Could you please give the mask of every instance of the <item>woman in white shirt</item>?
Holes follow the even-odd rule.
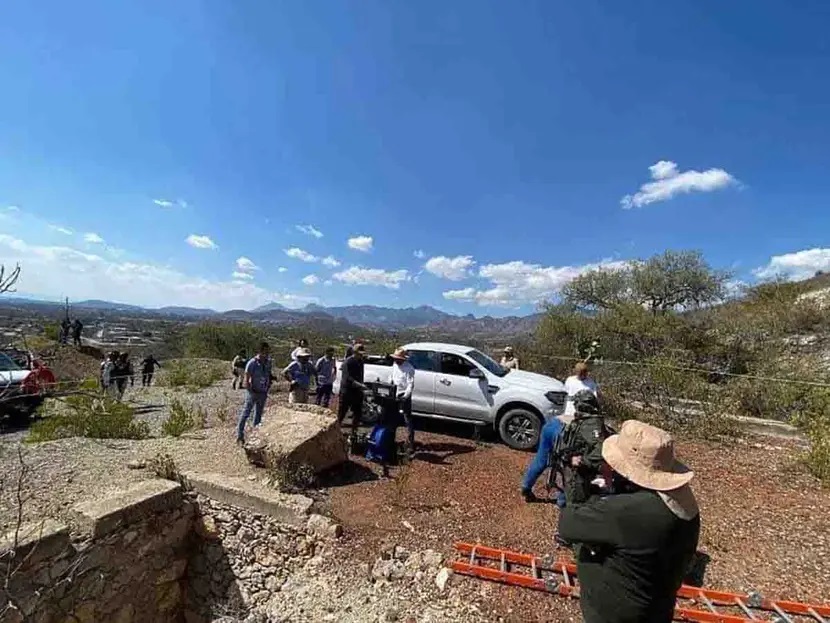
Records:
[[[568,395],[565,410],[563,415],[569,419],[573,417],[575,413],[573,398],[577,393],[583,390],[588,390],[599,398],[599,391],[596,383],[589,375],[589,368],[586,362],[579,362],[574,366],[573,375],[568,377],[565,381],[565,389]]]

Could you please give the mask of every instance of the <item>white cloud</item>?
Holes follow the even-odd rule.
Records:
[[[121,260],[64,246],[42,246],[29,243],[9,235],[0,235],[0,264],[13,265],[19,261],[22,269],[18,290],[33,296],[48,298],[67,296],[74,300],[101,299],[155,307],[174,305],[214,308],[221,311],[231,309],[249,309],[274,301],[295,306],[318,300],[314,297],[286,292],[274,292],[247,282],[241,283],[228,280],[212,280],[186,274],[176,269],[153,263]]]
[[[159,207],[168,208],[177,207],[184,208],[188,208],[188,203],[184,200],[180,199],[176,200],[162,199],[153,199],[153,203]]]
[[[295,225],[296,229],[301,232],[305,234],[319,239],[323,237],[323,233],[311,225]]]
[[[334,274],[332,278],[348,285],[361,285],[380,286],[392,289],[398,289],[401,283],[410,280],[410,276],[407,270],[388,271],[381,269],[370,269],[354,266],[342,271]]]
[[[234,271],[232,274],[233,279],[237,280],[241,280],[245,281],[254,279],[253,275],[248,273],[238,271]]]
[[[814,248],[772,257],[767,265],[753,271],[756,276],[762,279],[781,277],[796,281],[813,277],[817,271],[830,272],[830,248]]]
[[[15,205],[9,205],[3,209],[7,212],[19,212],[21,211],[19,206]]]
[[[191,234],[186,239],[186,243],[194,248],[203,249],[217,249],[218,247],[210,237],[203,235]]]
[[[478,273],[480,277],[489,281],[491,287],[484,289],[468,288],[444,291],[443,298],[450,300],[473,302],[483,306],[504,306],[511,307],[544,302],[557,294],[562,287],[577,276],[589,270],[601,267],[612,268],[625,266],[626,262],[616,261],[607,261],[579,266],[545,267],[520,261],[513,261],[500,264],[489,264],[481,266]]]
[[[288,249],[284,249],[284,253],[289,257],[303,261],[308,263],[317,262],[319,258],[297,247],[293,247]]]
[[[453,258],[442,256],[439,256],[428,259],[424,266],[425,270],[436,276],[454,281],[459,281],[464,279],[470,275],[470,270],[476,264],[471,256],[457,256]]]
[[[413,256],[418,259],[423,259],[426,255],[424,251],[419,249],[420,250],[416,250],[413,252]]]
[[[349,248],[363,252],[368,252],[372,250],[373,246],[373,237],[362,235],[354,237],[348,239],[348,244]]]
[[[278,272],[280,273],[284,273],[288,271],[289,270],[285,267],[282,267],[282,266],[278,268]]]
[[[237,259],[235,263],[238,271],[246,273],[250,273],[254,271],[261,270],[253,261],[246,257],[242,256]]]
[[[331,286],[333,285],[333,281],[329,279],[329,280],[324,281],[323,285],[326,286]]]
[[[321,260],[322,264],[329,267],[335,268],[340,266],[342,264],[332,256],[327,256]]]
[[[310,274],[306,276],[301,280],[304,284],[309,285],[314,285],[318,283],[319,282],[319,278],[315,275],[314,274]]]
[[[671,161],[662,160],[649,167],[650,174],[653,181],[645,183],[640,187],[639,191],[632,195],[627,195],[622,198],[621,204],[624,209],[639,208],[649,204],[668,200],[680,194],[685,194],[695,192],[711,192],[739,183],[732,175],[720,168],[711,168],[702,172],[694,170],[679,172],[677,164]]]
[[[104,239],[96,233],[92,232],[87,232],[84,236],[84,241],[90,244],[104,244]]]
[[[49,224],[48,227],[52,230],[62,234],[70,236],[74,234],[73,230],[59,225]]]

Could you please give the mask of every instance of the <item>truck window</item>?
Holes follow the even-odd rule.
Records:
[[[470,372],[473,368],[473,365],[464,358],[454,354],[446,353],[441,353],[440,360],[440,371],[445,374],[468,377]]]
[[[428,371],[435,371],[435,352],[432,351],[408,350],[410,364],[417,370]]]

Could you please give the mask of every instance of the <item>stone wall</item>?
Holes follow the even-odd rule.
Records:
[[[304,496],[287,496],[256,482],[213,474],[187,474],[188,492],[175,482],[153,479],[95,501],[78,504],[72,509],[70,526],[50,519],[24,526],[0,542],[0,575],[11,578],[6,590],[0,582],[0,623],[179,623],[207,623],[228,615],[239,620],[260,607],[333,538],[339,537],[339,527],[327,518],[311,513],[312,501]]]
[[[61,623],[65,622],[88,623],[110,621],[117,623],[172,623],[180,620],[183,601],[183,591],[194,507],[183,500],[181,486],[168,481],[150,480],[103,500],[79,504],[73,510],[75,531],[71,534],[67,525],[51,520],[21,526],[15,533],[6,535],[0,547],[0,563],[4,575],[9,572],[10,581],[7,589],[0,592],[0,620],[11,622]]]

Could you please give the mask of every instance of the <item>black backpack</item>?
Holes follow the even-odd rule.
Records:
[[[564,429],[556,439],[548,457],[548,465],[550,469],[547,486],[548,490],[557,489],[564,492],[566,480],[570,477],[571,459],[575,456],[580,456],[589,453],[596,445],[615,433],[614,429],[606,424],[604,416],[599,413],[581,413],[577,412],[571,422],[565,425]]]

